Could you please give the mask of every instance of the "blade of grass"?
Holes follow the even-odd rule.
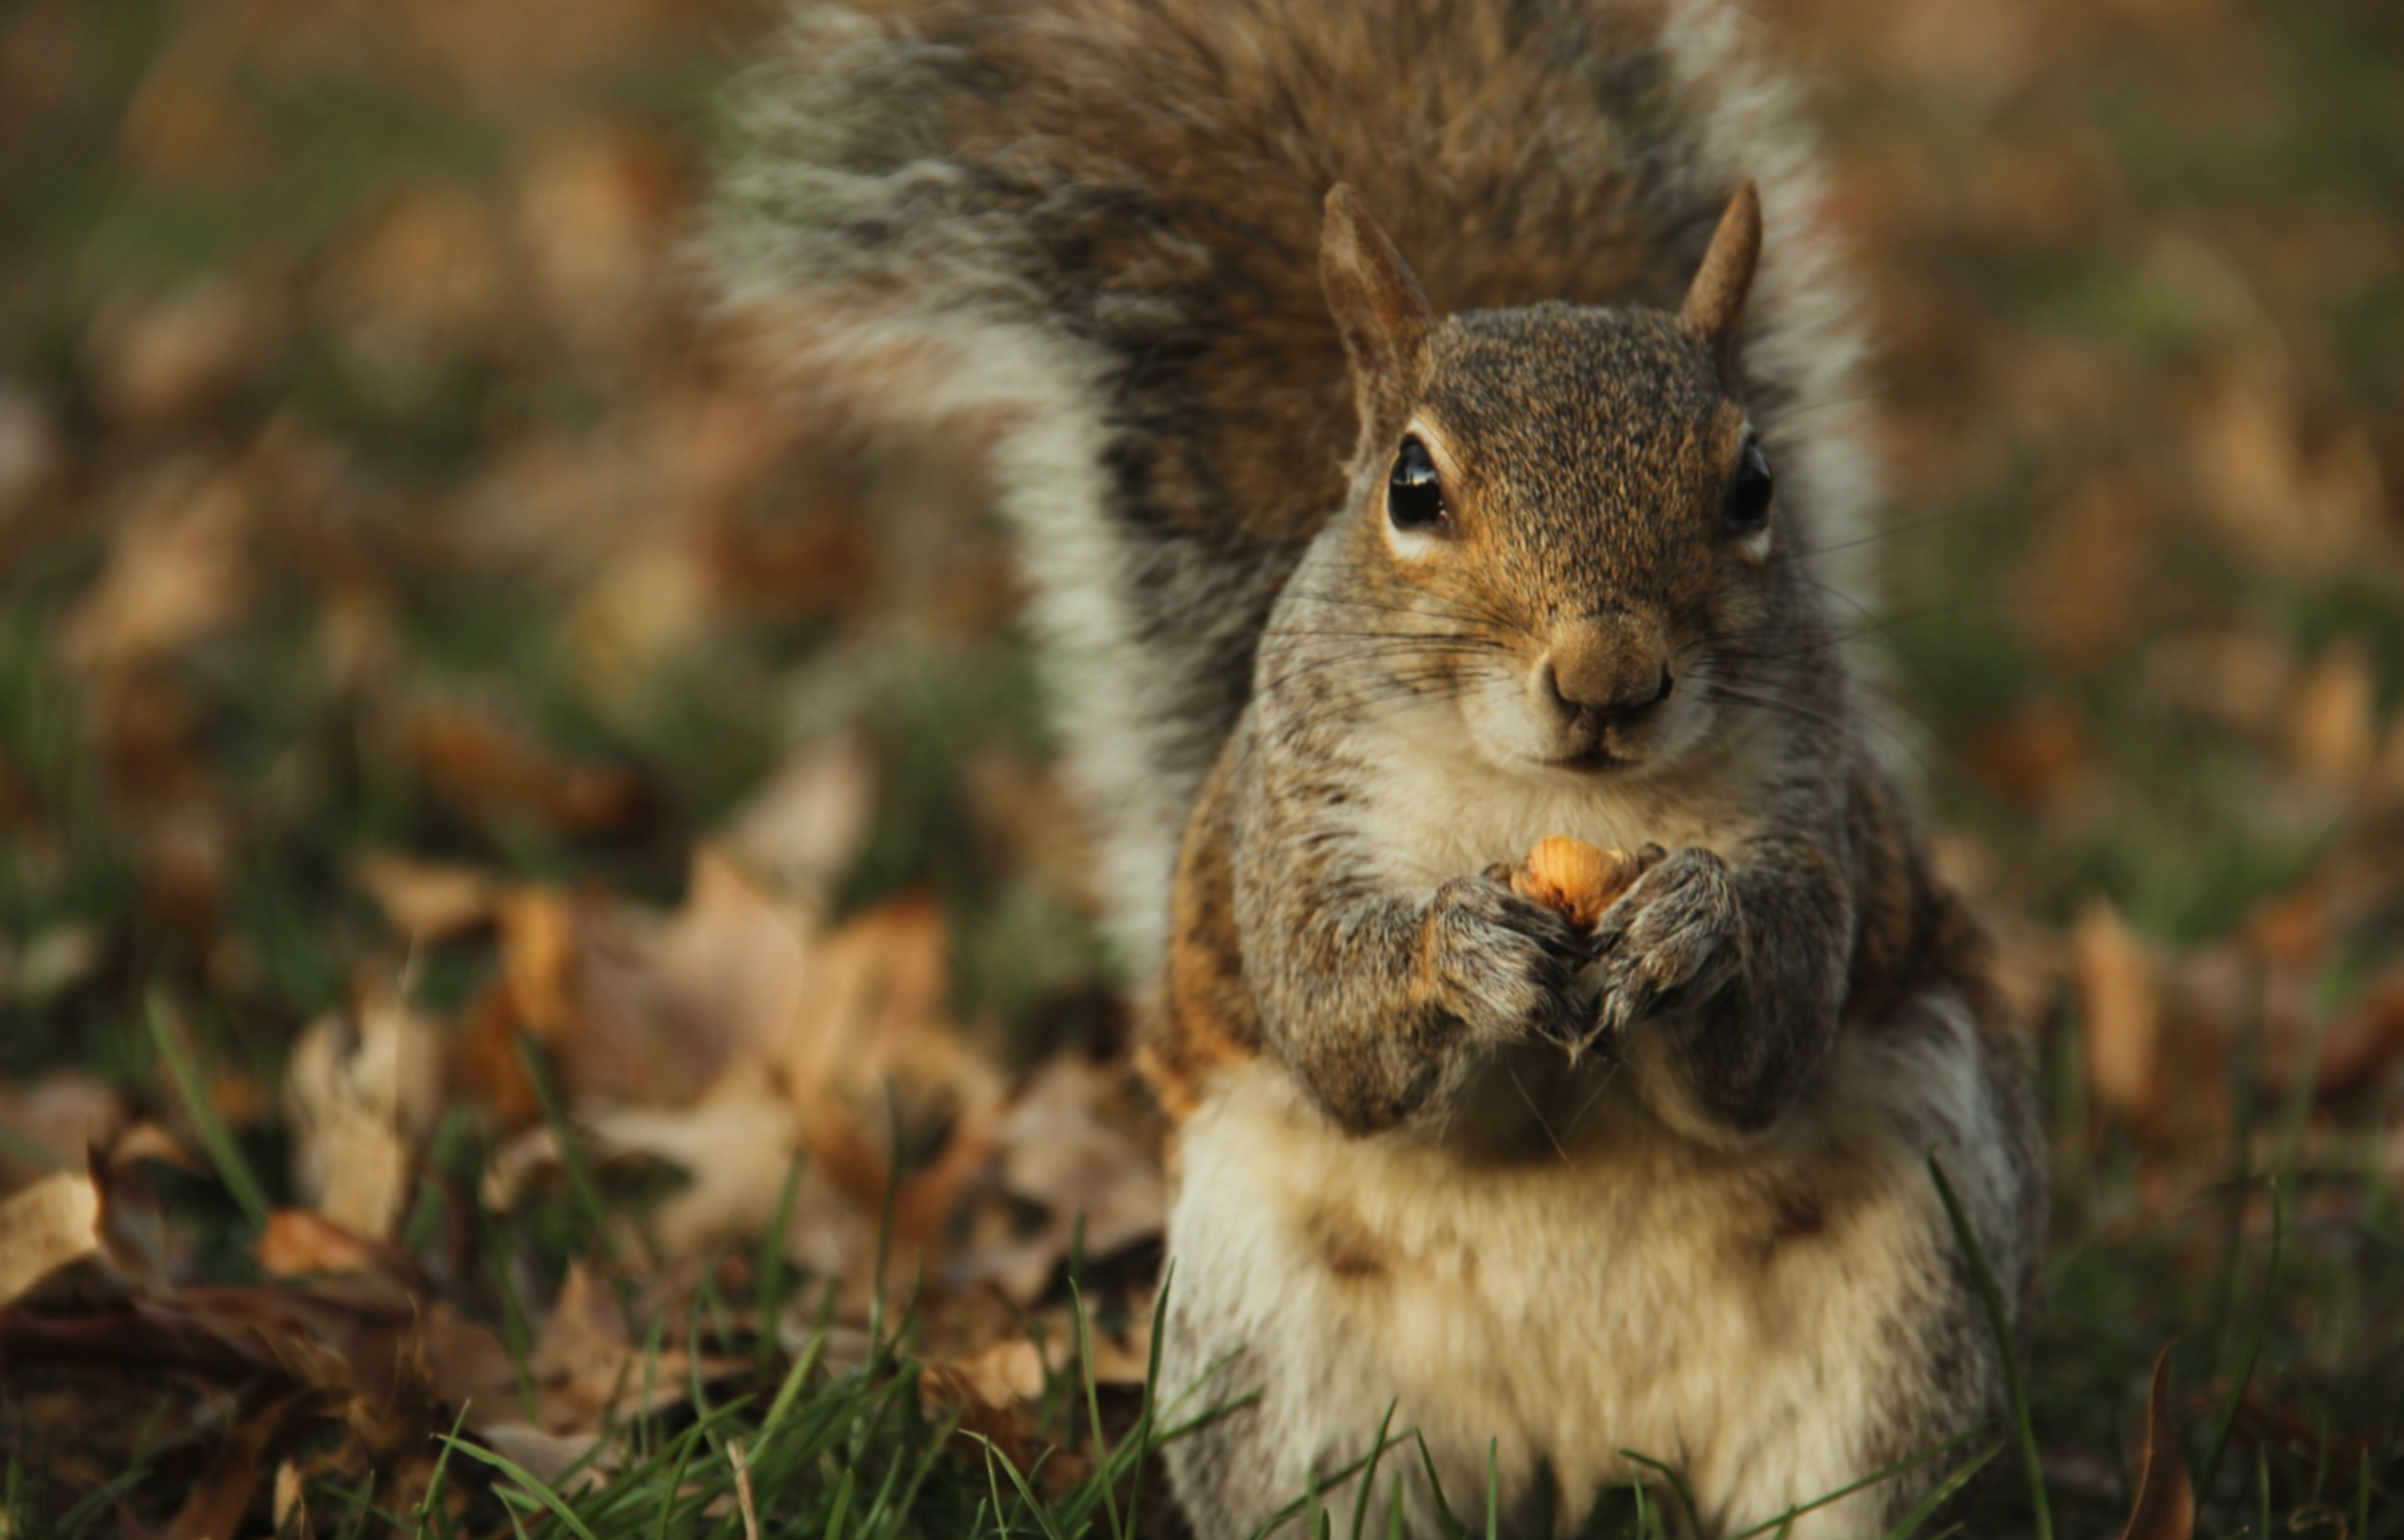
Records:
[[[2007,1446],[1999,1442],[1990,1446],[1965,1464],[1947,1476],[1886,1534],[1885,1540],[1908,1540],[1955,1494]]]
[[[1434,1503],[1440,1526],[1447,1540],[1465,1540],[1465,1530],[1449,1505],[1423,1435],[1415,1428],[1413,1434]]]
[[[1939,1458],[1967,1442],[1976,1431],[1971,1429],[1930,1449],[1915,1453],[1813,1500],[1792,1506],[1781,1514],[1729,1537],[1729,1540],[1743,1540],[1791,1525],[1796,1519],[1891,1478],[1915,1467]]]
[[[988,1439],[980,1435],[971,1434],[986,1449],[989,1462],[996,1460],[1019,1493],[1027,1509],[1048,1540],[1068,1540],[1057,1528],[1044,1505],[1039,1502],[1027,1483],[1006,1455]]]
[[[430,1524],[433,1516],[440,1505],[453,1445],[457,1440],[468,1407],[463,1401],[437,1461],[416,1511],[418,1526],[421,1533]]]
[[[1355,1501],[1349,1540],[1362,1540],[1376,1474],[1388,1442],[1388,1435],[1399,1398],[1391,1398],[1379,1424]]]
[[[688,1429],[688,1435],[678,1440],[674,1468],[664,1491],[659,1510],[654,1540],[667,1540],[692,1450],[702,1442],[700,1428]]]
[[[468,1199],[471,1228],[502,1304],[502,1335],[505,1350],[511,1363],[523,1416],[529,1424],[539,1421],[538,1398],[532,1364],[533,1329],[500,1229],[472,1183],[466,1190],[471,1195]]]
[[[1937,1157],[1932,1150],[1926,1162],[1950,1222],[1972,1270],[1974,1281],[1986,1312],[2005,1373],[2008,1406],[2029,1484],[2037,1540],[2052,1540],[2053,1530],[2048,1498],[2027,1396],[2000,1287]]]
[[[1166,1332],[1166,1312],[1176,1268],[1173,1257],[1164,1267],[1153,1307],[1142,1402],[1137,1423],[1138,1453],[1129,1492],[1127,1524],[1130,1534],[1140,1534],[1139,1521],[1145,1476],[1155,1443],[1161,1360]]]
[[[1107,1471],[1108,1456],[1098,1403],[1097,1382],[1094,1370],[1089,1320],[1081,1287],[1073,1277],[1069,1281],[1073,1329],[1088,1417],[1093,1460],[1101,1476],[1101,1493],[1114,1540],[1126,1540],[1127,1533],[1117,1505],[1113,1483]]]
[[[807,1375],[816,1365],[830,1337],[832,1316],[838,1296],[839,1283],[831,1280],[825,1292],[813,1333],[781,1383],[762,1427],[761,1442],[764,1445],[769,1435],[785,1421],[799,1394]]]
[[[834,1494],[829,1519],[824,1533],[828,1540],[845,1540],[846,1519],[856,1487],[857,1466],[846,1467]]]
[[[784,1250],[802,1169],[803,1155],[798,1150],[788,1162],[772,1225],[762,1239],[759,1267],[760,1281],[757,1303],[760,1326],[756,1355],[763,1361],[773,1359],[777,1347],[777,1325],[788,1281],[789,1266]]]
[[[2242,1409],[2243,1399],[2257,1362],[2270,1322],[2277,1287],[2286,1220],[2285,1186],[2281,1178],[2271,1178],[2272,1233],[2260,1299],[2229,1396],[2200,1470],[2195,1490],[2201,1499],[2211,1491]]]
[[[556,1516],[563,1525],[581,1540],[598,1540],[586,1524],[552,1487],[504,1455],[450,1436],[444,1436],[442,1443],[500,1472],[518,1483],[525,1494],[533,1497]]]
[[[1268,1518],[1252,1532],[1252,1540],[1262,1540],[1282,1525],[1305,1514],[1307,1508],[1317,1512],[1317,1495],[1323,1482],[1320,1475],[1315,1469],[1310,1473],[1309,1485],[1304,1496],[1294,1499]],[[1363,1469],[1365,1459],[1356,1459],[1336,1470],[1323,1480],[1325,1485],[1339,1485]],[[1225,1414],[1232,1407],[1222,1407],[1206,1415],[1206,1420]],[[1243,1405],[1257,1397],[1248,1396],[1233,1406]]]
[[[272,1211],[269,1199],[209,1096],[205,1079],[189,1043],[175,1027],[162,994],[153,989],[147,998],[147,1014],[150,1035],[221,1182],[255,1228],[264,1229]]]
[[[1500,1494],[1499,1490],[1499,1439],[1489,1438],[1488,1458],[1486,1515],[1487,1519],[1486,1540],[1499,1540],[1500,1533],[1499,1519]]]
[[[1623,1449],[1618,1451],[1622,1456],[1656,1472],[1664,1479],[1678,1501],[1687,1524],[1699,1533],[1701,1527],[1698,1506],[1682,1472],[1663,1462],[1630,1449]]]
[[[874,1267],[868,1340],[872,1359],[880,1351],[884,1341],[883,1322],[891,1239],[899,1191],[903,1176],[904,1151],[898,1088],[888,1076],[885,1085],[891,1139],[887,1183],[882,1201]]]

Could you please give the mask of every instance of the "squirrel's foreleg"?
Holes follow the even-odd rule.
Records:
[[[1427,900],[1395,894],[1379,879],[1370,845],[1327,817],[1324,804],[1292,788],[1254,789],[1234,803],[1245,811],[1232,830],[1235,918],[1245,979],[1265,1038],[1318,1103],[1349,1132],[1365,1134],[1440,1115],[1496,1046],[1540,1037],[1565,1043],[1579,1033],[1584,1015],[1575,978],[1589,951],[1587,941],[1565,919],[1486,875],[1447,880]]]
[[[1596,1004],[1596,1033],[1642,1069],[1655,1100],[1675,1121],[1706,1137],[1752,1134],[1767,1128],[1803,1093],[1837,1033],[1850,962],[1853,908],[1843,877],[1827,855],[1808,840],[1778,839],[1747,845],[1732,864],[1702,847],[1680,848],[1646,875],[1601,921],[1596,936],[1600,986]]]

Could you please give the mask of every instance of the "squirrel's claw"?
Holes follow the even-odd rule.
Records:
[[[1736,955],[1738,917],[1731,879],[1721,858],[1707,849],[1688,846],[1665,858],[1601,918],[1591,939],[1599,984],[1591,1033],[1598,1039],[1614,1039],[1655,1012],[1668,997],[1689,998],[1715,987],[1726,975]]]

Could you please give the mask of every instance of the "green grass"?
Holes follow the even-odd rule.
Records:
[[[363,847],[482,862],[511,877],[670,904],[693,846],[795,747],[796,694],[832,671],[881,768],[880,809],[839,904],[930,890],[951,923],[956,1015],[1011,1065],[1117,1042],[1125,1023],[1099,996],[1107,951],[1075,895],[989,824],[971,770],[981,755],[1037,765],[1052,751],[1024,648],[985,622],[869,649],[875,582],[811,609],[727,613],[645,689],[607,693],[581,677],[564,626],[580,598],[571,561],[496,571],[463,555],[507,509],[493,467],[527,442],[589,446],[653,421],[658,401],[715,383],[692,328],[664,356],[595,367],[552,338],[472,337],[415,394],[381,392],[337,343],[326,276],[389,196],[426,189],[489,200],[506,220],[515,176],[545,133],[605,124],[656,132],[698,178],[697,140],[752,18],[708,12],[577,79],[478,99],[421,61],[357,51],[321,70],[245,63],[241,112],[276,151],[225,181],[161,182],[125,163],[119,119],[152,65],[206,18],[148,0],[55,9],[69,43],[8,35],[65,81],[0,176],[13,268],[0,289],[0,387],[31,390],[52,415],[68,470],[34,509],[0,518],[0,934],[11,967],[45,937],[89,931],[97,960],[50,995],[0,984],[0,1083],[75,1066],[189,1137],[208,1173],[148,1172],[209,1281],[250,1286],[258,1223],[289,1197],[281,1116],[236,1123],[212,1099],[215,1075],[272,1091],[300,1025],[406,969],[421,1007],[454,1022],[494,976],[477,943],[404,955],[346,875]],[[2296,413],[2302,452],[2361,439],[2394,486],[2404,325],[2392,210],[2404,206],[2404,49],[2369,6],[2193,12],[2173,49],[2133,13],[2091,19],[2063,3],[2031,14],[2063,26],[2062,57],[1985,95],[1910,66],[1911,37],[1828,59],[1824,105],[1839,158],[1892,229],[1872,234],[1881,401],[1898,454],[1895,530],[1876,543],[1895,598],[1872,626],[1939,830],[1972,852],[2004,912],[2056,926],[2102,895],[2171,957],[2235,949],[2255,910],[2380,852],[2381,824],[2289,798],[2277,740],[2176,717],[2157,699],[2147,647],[2185,626],[2232,627],[2306,662],[2348,644],[2369,660],[2381,727],[2404,705],[2404,590],[2390,561],[2286,568],[2217,532],[2200,504],[2190,391],[2222,369]],[[2117,1535],[2134,1485],[2127,1461],[2154,1355],[2172,1344],[2175,1427],[2201,1489],[2200,1535],[2404,1537],[2404,1224],[2380,1103],[2320,1107],[2267,1082],[2258,1001],[2208,1001],[2236,1024],[2222,1072],[2233,1112],[2227,1147],[2166,1149],[2112,1125],[2081,1093],[2074,998],[2044,993],[2056,1212],[2044,1300],[2009,1425],[1928,1451],[1945,1484],[1896,1533]],[[915,1386],[929,1323],[903,1309],[844,1360],[826,1320],[796,1354],[776,1334],[828,1287],[762,1244],[702,1287],[691,1312],[635,1321],[651,1349],[706,1347],[727,1367],[678,1407],[613,1428],[622,1464],[538,1482],[454,1423],[419,1493],[325,1476],[307,1493],[315,1535],[733,1537],[754,1517],[763,1534],[1111,1536],[1154,1533],[1168,1503],[1152,1459],[1208,1396],[1128,1407],[1091,1378],[1089,1337],[1126,1314],[1125,1284],[1078,1263],[1077,1339],[1037,1419],[1057,1453],[1019,1463],[925,1411]],[[59,655],[57,632],[107,558],[115,521],[150,484],[235,464],[273,420],[301,430],[336,469],[300,506],[270,506],[245,554],[255,609],[147,675],[191,728],[153,758],[112,759],[91,681]],[[444,1299],[502,1338],[527,1411],[539,1321],[572,1264],[604,1258],[675,1176],[621,1180],[593,1168],[540,1053],[523,1051],[567,1162],[562,1187],[499,1216],[481,1196],[498,1134],[473,1105],[445,1110],[402,1233],[413,1255],[445,1258]],[[103,315],[223,271],[263,279],[287,324],[231,401],[164,426],[112,421],[98,375]],[[651,826],[589,836],[444,804],[394,744],[393,721],[427,701],[485,707],[561,759],[626,768],[663,789]],[[2129,637],[2098,659],[2055,657],[2033,555],[2095,478],[2149,498],[2162,533],[2126,595]],[[88,1490],[64,1479],[75,1451],[23,1423],[0,1427],[0,1540],[161,1523],[199,1472],[195,1451],[157,1437]],[[165,768],[228,836],[228,870],[202,934],[162,906],[151,837],[118,786]],[[2046,709],[2074,712],[2089,733],[2085,783],[2034,805],[1981,781],[1971,749],[1983,732]],[[346,685],[323,665],[321,536],[390,609],[391,669]],[[1362,1430],[1352,1501],[1297,1491],[1285,1533],[1369,1534],[1368,1484],[1433,1478],[1401,1414]],[[1586,1535],[1667,1536],[1683,1521],[1675,1451],[1654,1450],[1584,1519]],[[2056,145],[2092,192],[2067,233],[1986,203],[2027,144]],[[2341,915],[2311,1027],[2323,1031],[2399,953],[2395,913]],[[745,496],[859,497],[860,467],[794,462]],[[2069,361],[2124,392],[2113,410],[2056,421],[2046,398]],[[1489,1533],[1508,1519],[1492,1487],[1442,1494],[1453,1534]],[[1054,1491],[1052,1470],[1089,1456],[1099,1469]],[[650,1267],[636,1241],[614,1287]]]

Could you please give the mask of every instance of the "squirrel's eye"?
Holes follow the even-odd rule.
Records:
[[[1757,442],[1746,442],[1724,512],[1724,530],[1729,537],[1741,537],[1758,532],[1768,524],[1774,485],[1768,463]]]
[[[1446,510],[1436,469],[1427,449],[1415,438],[1405,439],[1390,475],[1387,500],[1390,521],[1399,530],[1428,530],[1441,526],[1446,522]]]

